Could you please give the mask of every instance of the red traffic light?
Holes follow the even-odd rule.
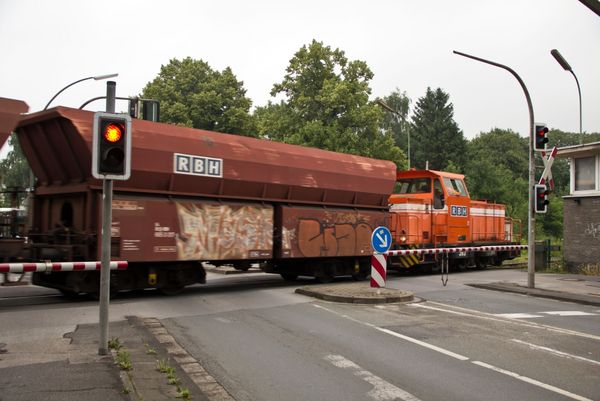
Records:
[[[124,114],[98,112],[94,114],[93,136],[92,175],[94,178],[106,180],[127,180],[131,172],[131,117]]]
[[[534,150],[539,151],[543,151],[546,149],[546,145],[549,140],[547,135],[549,130],[546,125],[541,123],[536,123],[535,127]]]
[[[123,136],[124,127],[120,124],[114,123],[109,123],[104,129],[103,138],[109,142],[114,143],[118,142]]]

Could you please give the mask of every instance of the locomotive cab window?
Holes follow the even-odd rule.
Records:
[[[394,193],[399,194],[414,194],[431,193],[431,179],[427,178],[416,178],[414,179],[404,179],[400,180],[396,183],[396,187]]]
[[[446,188],[446,192],[447,192],[449,196],[468,196],[465,185],[464,185],[463,181],[459,179],[449,178],[444,178],[444,183]]]

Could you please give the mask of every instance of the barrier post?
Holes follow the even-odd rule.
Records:
[[[371,262],[371,273],[370,288],[385,288],[386,276],[386,270],[387,262],[385,254],[373,254]]]

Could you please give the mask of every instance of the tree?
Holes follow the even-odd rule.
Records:
[[[425,168],[426,162],[429,161],[429,169],[444,170],[451,162],[453,166],[463,169],[465,160],[466,142],[461,131],[453,118],[453,105],[449,101],[449,95],[439,88],[434,91],[427,87],[426,95],[417,101],[412,118],[411,129],[411,157],[412,165],[421,168]]]
[[[253,136],[254,132],[249,111],[251,104],[251,100],[245,96],[247,91],[243,88],[243,82],[237,80],[231,69],[227,67],[221,72],[213,70],[206,62],[188,57],[182,60],[172,59],[167,65],[163,65],[157,77],[144,88],[141,97],[159,100],[161,109],[161,121],[191,127],[216,131]]]
[[[410,125],[408,120],[408,116],[411,100],[407,97],[406,92],[401,92],[397,87],[396,90],[382,99],[394,112],[386,111],[383,119],[381,123],[381,128],[385,130],[391,130],[396,146],[400,147],[408,155],[408,144]]]
[[[16,135],[11,135],[9,142],[12,149],[4,160],[0,160],[0,189],[3,193],[8,190],[15,190],[22,191],[29,186],[30,168],[18,142]],[[0,207],[12,207],[10,196],[0,196]],[[18,203],[21,204],[25,197],[25,192],[20,192],[18,196]]]
[[[394,161],[400,168],[406,164],[403,152],[395,144],[390,132],[382,132],[379,128],[383,113],[378,106],[368,100],[371,92],[369,84],[373,74],[364,61],[349,61],[340,49],[333,50],[321,42],[313,41],[307,46],[303,46],[291,59],[282,82],[275,84],[271,92],[272,96],[282,95],[285,99],[277,103],[269,102],[267,106],[257,108],[254,114],[258,131],[263,137],[285,142]]]

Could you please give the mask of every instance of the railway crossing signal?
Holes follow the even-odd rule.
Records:
[[[549,140],[547,136],[548,132],[548,129],[546,125],[542,123],[535,123],[535,127],[534,150],[539,151],[545,151],[546,147],[546,144]]]
[[[96,179],[128,180],[130,176],[131,166],[131,117],[125,114],[119,114],[99,112],[94,114],[93,137],[92,174]]]
[[[547,213],[547,206],[549,202],[548,199],[548,194],[549,192],[545,184],[535,184],[535,213]]]

